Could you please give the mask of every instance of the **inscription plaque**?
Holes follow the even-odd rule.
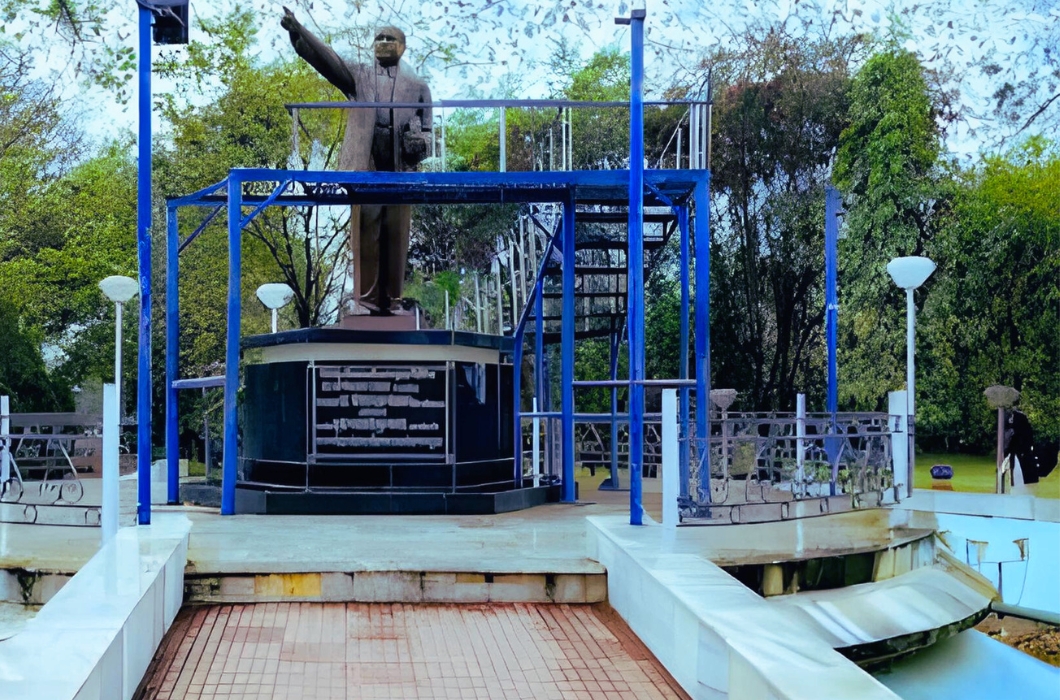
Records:
[[[381,458],[409,457],[435,459],[446,459],[447,365],[385,365],[377,363],[371,366],[353,365],[311,366],[313,393],[310,400],[312,451],[316,459],[340,459],[358,461],[370,461]]]

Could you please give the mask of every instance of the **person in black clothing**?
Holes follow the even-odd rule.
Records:
[[[1036,483],[1050,473],[1056,467],[1059,449],[1052,444],[1034,444],[1033,429],[1027,415],[1017,410],[1013,410],[1007,413],[1004,456],[1015,456],[1019,461],[1024,484]]]

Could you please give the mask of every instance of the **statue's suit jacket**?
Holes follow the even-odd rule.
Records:
[[[421,132],[430,133],[432,126],[431,94],[428,85],[403,61],[392,67],[383,67],[374,61],[370,64],[344,61],[328,46],[307,31],[299,31],[299,40],[293,44],[298,54],[348,97],[352,101],[390,103],[424,103],[422,108],[401,108],[393,110],[400,144],[403,132],[415,117],[419,118]],[[339,159],[339,168],[346,170],[395,170],[389,133],[391,107],[379,107],[374,111],[364,108],[348,110],[347,127]],[[398,162],[399,170],[414,169],[419,161],[410,163],[404,158]]]

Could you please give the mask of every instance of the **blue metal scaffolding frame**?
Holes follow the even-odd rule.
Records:
[[[617,18],[616,23],[631,25],[630,169],[626,170],[470,173],[422,173],[299,171],[262,169],[233,169],[226,180],[192,194],[167,201],[166,447],[169,502],[178,500],[177,392],[189,382],[178,377],[179,305],[179,256],[224,206],[227,210],[229,257],[228,304],[224,390],[224,442],[221,513],[234,514],[238,459],[237,393],[239,382],[241,307],[241,239],[243,227],[268,206],[348,206],[353,204],[486,203],[561,203],[563,208],[561,226],[550,234],[531,295],[513,331],[515,453],[513,486],[522,487],[521,366],[529,317],[534,316],[535,393],[543,400],[536,416],[560,417],[562,501],[575,501],[575,402],[574,391],[576,214],[579,203],[628,207],[626,331],[629,351],[628,408],[624,417],[630,429],[630,523],[641,525],[644,403],[644,206],[669,206],[676,216],[681,248],[681,380],[688,384],[690,264],[694,262],[696,296],[694,307],[696,436],[706,441],[710,377],[709,336],[709,171],[704,168],[683,170],[644,170],[643,111],[643,9],[633,9],[629,18]],[[553,413],[543,335],[543,282],[554,246],[562,255],[561,385],[560,412]],[[612,487],[617,487],[617,364],[619,339],[614,328],[611,341],[611,391]],[[141,275],[141,381],[150,382],[150,366],[144,367],[144,335],[150,331],[150,275]],[[182,207],[209,207],[213,209],[192,234],[180,242],[178,212]],[[700,460],[700,502],[710,502],[709,459]],[[682,386],[682,435],[689,435],[690,398],[688,386]],[[681,465],[682,495],[687,495],[689,459],[687,441],[682,441]],[[145,479],[141,481],[140,523],[150,522],[149,499],[142,496]],[[141,446],[149,442],[150,423],[141,419]],[[690,250],[689,211],[694,211],[694,256]],[[140,255],[150,257],[149,237],[141,235]],[[245,187],[259,193],[261,184],[271,185],[270,195],[247,194]],[[141,123],[141,143],[150,143],[150,129]],[[150,226],[150,212],[141,213],[140,231]],[[151,176],[141,148],[141,175]],[[491,101],[465,106],[494,106]]]
[[[233,169],[225,181],[185,197],[173,198],[167,202],[167,249],[166,448],[170,499],[177,499],[177,392],[181,387],[177,363],[177,344],[179,337],[179,250],[190,241],[179,241],[178,211],[185,207],[215,208],[225,206],[228,212],[229,271],[224,418],[224,458],[222,475],[222,514],[234,514],[237,470],[237,393],[239,382],[241,307],[241,236],[243,228],[268,206],[347,206],[351,204],[553,202],[563,203],[562,225],[549,239],[549,248],[555,246],[562,253],[563,307],[561,354],[562,397],[560,415],[562,448],[562,498],[574,501],[574,291],[575,229],[578,203],[627,205],[631,173],[624,170],[590,171],[481,173],[421,173],[294,171],[262,169]],[[641,205],[672,206],[680,212],[697,203],[696,257],[697,283],[707,263],[699,258],[708,253],[705,205],[709,173],[702,170],[649,170],[644,172]],[[552,252],[546,248],[530,298],[515,329],[517,359],[523,355],[523,340],[533,315],[539,391],[545,383],[541,302],[542,283]],[[698,334],[710,314],[705,294],[696,294],[697,374],[705,370],[707,338]],[[629,322],[643,339],[643,296],[638,304],[629,304]],[[709,382],[701,376],[696,391],[697,415],[706,416]],[[521,439],[517,439],[513,485],[521,486]],[[688,240],[687,214],[679,217],[682,241]],[[629,422],[643,421],[642,410],[628,411]],[[521,426],[522,416],[516,391],[515,426]],[[261,192],[263,184],[272,187],[269,195],[247,194],[245,189]],[[688,274],[682,274],[683,298],[688,299]],[[639,521],[640,509],[634,509],[631,495],[631,521]],[[640,475],[631,458],[631,483]]]

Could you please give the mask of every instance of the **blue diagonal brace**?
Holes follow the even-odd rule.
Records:
[[[676,206],[672,199],[659,190],[653,183],[645,181],[644,186],[651,192],[661,201],[667,206],[674,210],[676,215],[677,210]]]
[[[532,308],[536,301],[550,256],[554,250],[558,239],[559,228],[562,224],[562,220],[557,222],[557,228],[550,234],[540,223],[535,221],[546,233],[549,237],[543,252],[539,268],[536,275],[533,291],[527,301],[518,323],[517,328],[517,332],[522,333],[529,319]]]
[[[171,198],[167,199],[167,205],[172,207],[189,206],[195,205],[199,206],[203,206],[209,203],[205,201],[205,198],[215,195],[227,189],[228,180],[226,179],[190,194],[184,196]]]
[[[274,203],[294,181],[289,179],[284,181],[264,200],[257,205],[254,210],[240,221],[240,229],[244,228],[263,210]]]
[[[184,251],[205,229],[209,224],[225,206],[222,204],[215,207],[207,216],[192,234],[189,235],[179,246],[177,250],[178,254]]]

